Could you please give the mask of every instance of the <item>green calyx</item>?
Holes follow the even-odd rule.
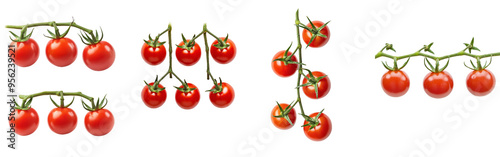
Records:
[[[31,109],[31,103],[33,99],[33,97],[28,97],[30,98],[21,99],[23,100],[21,105],[18,105],[18,104],[15,99],[13,99],[14,101],[15,107],[16,105],[15,109],[22,110],[27,110]]]
[[[94,111],[102,109],[108,104],[108,100],[106,98],[107,95],[105,95],[102,100],[99,97],[95,103],[94,104],[93,98],[89,101],[91,102],[91,106],[88,106],[83,100],[83,99],[81,100],[82,104],[83,107],[88,111]]]
[[[223,39],[225,40],[223,40],[219,38],[217,38],[218,42],[219,43],[212,45],[215,47],[222,50],[223,49],[224,49],[230,46],[231,45],[227,44],[228,36],[230,35],[226,34],[228,35]]]
[[[75,98],[73,95],[73,98],[71,102],[67,105],[64,105],[64,95],[63,91],[59,91],[61,92],[57,92],[56,95],[61,97],[60,100],[60,105],[55,102],[51,97],[50,95],[49,97],[51,101],[56,107],[61,108],[66,108],[73,104]]]
[[[206,92],[211,92],[215,94],[215,93],[219,93],[222,92],[222,81],[220,77],[219,78],[220,83],[217,83],[217,80],[212,78],[212,80],[214,84],[214,88],[209,90],[206,90]]]
[[[82,31],[80,35],[79,33],[79,36],[82,42],[87,45],[91,45],[99,43],[101,41],[102,41],[104,35],[102,29],[103,28],[100,28],[101,32],[101,36],[96,29],[93,33],[92,30],[89,34],[89,32],[84,32]]]
[[[49,24],[49,25],[54,27],[54,33],[52,32],[48,29],[47,30],[50,35],[51,36],[44,35],[45,37],[53,39],[57,39],[64,38],[68,33],[70,29],[74,23],[74,20],[73,20],[68,27],[68,29],[62,34],[60,34],[59,30],[55,21],[54,21],[50,23]]]
[[[462,51],[464,51],[468,50],[470,54],[471,52],[472,54],[472,50],[481,51],[476,47],[474,45],[474,39],[473,37],[470,43],[465,43],[463,44],[467,47]]]
[[[397,71],[402,69],[406,66],[410,59],[409,57],[406,62],[400,67],[397,65],[397,59],[394,59],[394,63],[392,67],[387,64],[389,63],[385,62],[382,61],[383,66],[388,70],[393,71]]]
[[[173,87],[180,91],[184,93],[188,93],[192,91],[198,89],[196,88],[190,88],[187,82],[186,81],[185,79],[183,82],[181,80],[182,86],[183,87],[177,87],[175,86]]]
[[[290,112],[294,107],[297,103],[299,101],[294,102],[293,100],[290,104],[294,104],[287,106],[284,110],[281,106],[280,103],[276,101],[277,104],[279,108],[280,114],[277,116],[273,116],[277,118],[282,118],[286,119],[289,123],[289,124],[294,125],[290,119],[288,115]]]
[[[307,27],[307,26],[299,22],[298,26],[309,31],[312,35],[312,36],[309,42],[306,47],[306,48],[309,47],[309,46],[315,38],[319,36],[320,37],[326,38],[328,37],[320,32],[320,31],[327,26],[327,24],[331,21],[326,22],[326,23],[319,27],[316,27],[311,20],[310,20],[308,16],[307,18],[311,27]]]
[[[195,35],[193,35],[193,38],[188,42],[184,36],[185,35],[181,34],[183,41],[184,45],[181,46],[177,45],[176,46],[183,49],[190,51],[191,51],[192,47],[196,46],[195,45],[195,41],[194,40],[196,39],[193,39],[197,36]]]
[[[25,34],[27,33],[27,28],[25,25],[21,30],[21,31],[20,35],[18,35],[12,32],[13,31],[8,31],[10,32],[12,36],[14,36],[15,39],[13,39],[13,38],[9,36],[10,39],[14,42],[24,42],[28,40],[30,39],[28,38],[30,38],[32,34],[34,29],[33,28],[29,34]]]
[[[448,67],[450,59],[448,57],[448,60],[444,67],[440,68],[439,67],[439,59],[435,60],[436,62],[434,66],[432,64],[428,59],[427,56],[424,60],[424,64],[427,69],[432,72],[437,73],[444,71],[444,70]]]
[[[282,57],[278,58],[273,60],[273,62],[277,61],[281,61],[282,62],[286,65],[291,64],[296,64],[305,65],[305,64],[294,61],[293,61],[290,59],[294,56],[298,49],[297,49],[290,55],[288,55],[290,49],[292,45],[292,43],[286,50]]]
[[[154,48],[158,47],[166,43],[166,41],[162,42],[159,41],[160,36],[161,36],[165,33],[169,31],[171,31],[172,27],[171,28],[171,24],[169,24],[166,30],[165,30],[161,33],[160,33],[156,36],[154,40],[151,38],[151,34],[149,34],[148,38],[150,39],[148,40],[144,40],[145,43]]]
[[[314,86],[315,91],[316,95],[316,98],[318,98],[318,82],[322,79],[328,76],[326,75],[319,77],[316,78],[309,69],[302,69],[308,71],[309,75],[309,77],[306,75],[302,73],[303,77],[308,80],[308,82],[304,84],[300,85],[297,87],[296,87],[297,89],[301,87],[308,86]]]
[[[472,60],[470,60],[471,65],[472,67],[467,66],[465,62],[464,61],[464,65],[468,68],[472,70],[481,70],[485,69],[491,65],[492,61],[492,57],[490,57],[490,61],[488,61],[490,62],[486,61],[483,66],[481,63],[481,60],[478,58],[476,58],[477,62],[476,60],[476,65],[474,64]]]
[[[158,86],[160,82],[158,79],[158,75],[157,75],[153,85],[149,85],[145,80],[144,82],[151,92],[153,92],[158,93],[164,90],[166,88],[159,88]]]
[[[319,119],[320,116],[324,110],[323,108],[317,115],[313,118],[304,114],[305,113],[301,113],[301,114],[308,123],[301,126],[301,127],[305,127],[307,126],[311,127],[308,129],[311,130],[320,124],[318,119]]]

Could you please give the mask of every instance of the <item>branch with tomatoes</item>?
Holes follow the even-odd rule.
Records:
[[[75,112],[70,107],[73,103],[76,96],[81,97],[82,106],[89,111],[84,118],[85,127],[89,133],[95,136],[102,136],[108,134],[112,129],[114,125],[114,118],[112,113],[105,108],[108,102],[105,95],[102,99],[98,98],[96,101],[94,97],[91,97],[80,92],[47,91],[42,92],[29,95],[19,95],[19,98],[23,100],[20,106],[14,98],[10,100],[15,104],[15,113],[12,119],[8,118],[14,126],[10,126],[15,128],[15,133],[19,135],[26,136],[35,132],[39,124],[39,117],[37,112],[32,106],[33,99],[36,97],[45,96],[49,96],[51,101],[56,108],[52,109],[49,113],[48,118],[48,124],[51,130],[56,133],[61,135],[70,133],[77,127],[77,117]],[[73,98],[69,104],[65,104],[65,96],[73,96]],[[52,96],[57,96],[61,98],[58,104],[52,97]],[[83,99],[87,100],[90,105],[87,104]]]
[[[400,69],[404,68],[407,65],[411,57],[415,57],[420,56],[424,57],[424,66],[431,72],[426,75],[423,85],[425,91],[430,97],[437,98],[443,98],[447,96],[452,92],[453,86],[453,80],[450,74],[444,70],[448,67],[450,58],[461,56],[467,56],[472,58],[469,65],[464,61],[464,66],[472,70],[468,75],[466,81],[467,87],[470,93],[476,96],[484,96],[489,94],[494,88],[496,81],[492,72],[486,69],[491,64],[493,56],[500,56],[500,52],[485,54],[473,54],[472,51],[480,51],[480,49],[474,46],[474,37],[472,40],[468,43],[464,43],[465,48],[455,53],[439,57],[434,55],[434,53],[431,49],[433,43],[424,46],[415,52],[410,54],[399,56],[394,56],[384,52],[387,51],[391,51],[396,52],[392,44],[386,44],[375,56],[375,58],[385,57],[393,60],[393,66],[391,66],[386,62],[382,62],[383,66],[389,71],[382,76],[382,86],[385,93],[393,97],[399,97],[404,95],[409,89],[409,79],[406,73]],[[398,60],[407,59],[402,66],[398,66]],[[445,64],[441,68],[440,64],[443,60],[447,60]],[[487,59],[483,64],[482,60],[489,58],[489,62]]]
[[[299,12],[297,9],[295,22],[297,37],[297,46],[291,50],[292,44],[285,50],[280,51],[273,57],[272,64],[273,71],[280,77],[289,77],[298,71],[296,88],[297,94],[297,99],[293,101],[289,104],[277,102],[277,105],[272,109],[271,116],[271,121],[277,128],[285,130],[286,129],[292,128],[296,120],[296,113],[294,108],[298,103],[299,105],[301,113],[298,113],[304,118],[303,129],[306,136],[313,141],[321,141],[325,139],[330,135],[332,128],[330,118],[324,113],[324,109],[319,112],[315,112],[309,115],[306,115],[304,110],[300,92],[300,88],[306,96],[312,99],[319,99],[324,97],[329,93],[331,84],[329,78],[325,73],[318,71],[312,71],[305,68],[306,64],[302,61],[302,49],[300,29],[302,28],[302,36],[303,42],[307,44],[306,47],[319,48],[326,45],[330,37],[329,29],[327,25],[329,22],[324,23],[320,21],[312,21],[307,17],[308,21],[307,26],[299,21]],[[304,77],[301,84],[302,75]],[[294,55],[298,54],[298,58],[299,59]]]
[[[232,40],[227,37],[218,37],[207,29],[206,23],[201,32],[195,35],[190,39],[186,39],[182,33],[182,41],[176,47],[175,54],[178,61],[185,66],[191,66],[196,64],[200,59],[202,55],[201,49],[196,40],[202,36],[204,41],[206,55],[207,79],[212,81],[214,85],[211,89],[205,92],[210,92],[209,97],[213,105],[220,108],[228,107],[234,99],[235,95],[233,87],[230,84],[223,82],[221,78],[216,79],[210,70],[210,60],[209,53],[216,62],[222,64],[230,63],[234,58],[236,54],[236,46]],[[173,47],[171,35],[173,27],[169,24],[166,30],[160,33],[154,39],[149,34],[149,38],[145,40],[141,50],[141,54],[145,62],[154,66],[161,64],[165,60],[167,51],[164,45],[167,41],[160,41],[160,37],[166,33],[168,37],[168,44],[169,67],[166,73],[159,78],[157,74],[155,81],[148,83],[144,81],[146,85],[141,92],[142,99],[146,106],[153,108],[157,108],[163,105],[166,100],[167,94],[165,88],[161,83],[167,76],[174,77],[182,84],[176,88],[175,100],[178,106],[184,109],[191,109],[198,105],[200,98],[200,93],[197,87],[193,84],[182,79],[174,72],[172,64],[173,55]],[[215,37],[215,41],[209,46],[207,36]]]
[[[44,26],[53,27],[54,31],[48,30],[47,31],[49,35],[43,35],[51,39],[47,44],[45,50],[48,61],[58,67],[65,67],[72,64],[77,59],[77,47],[75,43],[72,39],[66,37],[72,27],[79,29],[81,32],[79,36],[82,42],[87,45],[83,51],[83,59],[86,66],[95,71],[102,71],[108,69],[113,63],[115,59],[115,52],[110,43],[102,40],[104,35],[102,29],[100,34],[97,30],[94,31],[77,24],[74,21],[70,22],[64,22],[60,23],[53,21],[50,22],[45,22],[22,25],[7,25],[6,28],[15,29],[21,29],[19,35],[10,31],[12,37],[10,37],[12,41],[11,45],[15,45],[15,51],[10,52],[8,56],[12,56],[16,65],[22,67],[28,67],[34,64],[39,59],[39,47],[37,42],[31,38],[34,29],[28,32],[28,28]],[[66,26],[67,28],[62,34],[58,29],[62,26]]]

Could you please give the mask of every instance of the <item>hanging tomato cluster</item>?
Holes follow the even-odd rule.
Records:
[[[60,104],[58,104],[50,97],[51,102],[57,107],[49,112],[47,120],[49,126],[52,131],[58,134],[67,134],[71,132],[76,128],[77,122],[77,117],[75,112],[69,107],[74,101],[74,97],[69,104],[65,105],[64,96],[79,96],[89,101],[91,105],[87,105],[82,98],[82,106],[89,111],[84,118],[85,127],[89,133],[95,136],[100,136],[105,135],[111,131],[114,125],[114,118],[111,112],[104,108],[108,102],[105,95],[102,101],[99,97],[97,101],[92,97],[86,95],[79,92],[48,91],[42,92],[30,95],[20,95],[19,98],[23,100],[21,106],[16,102],[14,98],[11,100],[15,105],[14,115],[10,115],[8,119],[11,123],[10,126],[14,128],[16,134],[24,136],[30,135],[38,128],[39,122],[39,117],[35,109],[31,107],[32,102],[34,97],[46,95],[55,95],[60,97]]]
[[[87,45],[83,51],[83,60],[87,67],[96,71],[100,71],[108,69],[113,63],[115,59],[115,52],[111,44],[105,41],[102,41],[103,37],[102,28],[100,35],[97,30],[93,31],[81,26],[73,22],[62,23],[46,22],[29,24],[18,26],[7,25],[6,28],[21,29],[20,36],[10,31],[10,33],[14,36],[14,40],[11,36],[12,44],[16,46],[16,51],[9,54],[13,58],[16,65],[22,67],[28,67],[34,64],[38,60],[39,54],[39,47],[37,43],[34,39],[30,38],[34,29],[27,35],[27,29],[31,27],[44,26],[49,26],[54,28],[54,32],[48,30],[49,36],[45,35],[46,37],[51,38],[46,47],[46,56],[50,63],[59,67],[64,67],[73,63],[77,57],[77,46],[73,40],[65,37],[72,26],[81,30],[80,38],[83,43]],[[62,35],[59,31],[58,26],[68,26],[68,28]]]
[[[233,41],[227,37],[218,37],[208,30],[205,23],[202,31],[188,40],[182,34],[182,41],[177,46],[175,53],[177,59],[183,66],[191,66],[197,63],[201,57],[201,47],[194,41],[202,35],[203,35],[206,53],[207,75],[207,80],[211,79],[214,84],[214,87],[206,92],[210,92],[209,97],[213,105],[220,108],[228,107],[232,102],[234,100],[235,94],[233,87],[219,78],[219,82],[213,77],[210,71],[209,56],[209,52],[214,60],[221,64],[226,64],[232,61],[236,54],[236,46]],[[161,33],[157,35],[154,39],[149,36],[149,39],[144,41],[141,51],[142,56],[145,62],[151,65],[158,65],[164,61],[166,57],[166,49],[164,45],[167,41],[161,42],[159,40],[160,36],[166,33],[168,34],[169,65],[168,71],[158,80],[158,74],[154,82],[148,83],[145,80],[146,85],[143,89],[141,95],[142,99],[146,106],[153,108],[157,108],[163,105],[167,97],[166,89],[159,83],[168,75],[173,76],[182,84],[178,87],[175,87],[176,89],[175,99],[178,106],[184,109],[192,109],[200,102],[200,92],[196,86],[183,80],[174,73],[172,65],[172,41],[171,36],[172,28],[170,24],[169,24],[167,29]],[[208,34],[215,38],[215,40],[210,47],[208,46],[207,35]]]
[[[274,72],[281,77],[287,77],[291,76],[298,71],[298,77],[296,89],[297,91],[297,99],[293,101],[289,104],[277,102],[277,105],[272,109],[271,116],[272,123],[279,129],[289,129],[295,124],[296,118],[296,113],[294,109],[295,105],[298,103],[301,111],[300,115],[305,119],[302,126],[305,134],[308,138],[314,141],[321,141],[325,139],[330,135],[332,128],[330,118],[322,111],[313,113],[305,116],[300,94],[301,87],[306,96],[312,99],[319,99],[324,97],[329,93],[331,86],[330,80],[328,76],[322,72],[318,71],[311,71],[302,67],[306,65],[302,61],[302,48],[300,32],[300,28],[303,28],[302,34],[302,38],[305,43],[307,43],[307,47],[318,48],[324,46],[328,41],[330,37],[330,33],[327,24],[320,21],[312,21],[307,17],[309,23],[306,25],[302,24],[299,19],[299,12],[297,9],[295,24],[296,25],[298,45],[293,52],[290,51],[291,45],[285,50],[279,51],[273,58],[271,65]],[[298,60],[295,55],[298,51]],[[303,75],[302,85],[300,82]]]
[[[390,96],[397,97],[404,95],[409,89],[409,79],[406,73],[400,70],[407,65],[411,57],[420,56],[424,56],[424,65],[430,72],[425,77],[423,83],[424,90],[430,97],[437,98],[443,98],[449,95],[453,88],[453,80],[450,74],[445,70],[449,63],[450,58],[458,56],[468,56],[476,60],[470,60],[470,67],[464,61],[464,65],[473,71],[467,75],[466,84],[470,93],[476,96],[484,96],[489,94],[494,89],[496,82],[494,75],[489,70],[485,69],[491,64],[493,56],[499,56],[500,52],[487,54],[478,55],[472,54],[472,50],[481,51],[476,47],[474,45],[474,37],[470,43],[463,43],[466,47],[462,50],[456,53],[440,57],[433,56],[434,53],[431,49],[432,43],[425,45],[415,53],[401,56],[393,56],[383,52],[389,50],[396,52],[392,44],[386,44],[383,49],[378,52],[375,56],[375,58],[386,57],[394,60],[394,64],[391,68],[386,62],[381,62],[388,71],[383,76],[381,81],[384,92]],[[408,58],[407,60],[400,68],[397,64],[397,60]],[[440,61],[444,60],[447,59],[446,64],[442,67],[440,67]],[[488,58],[489,56],[489,61],[481,62],[481,59]],[[429,59],[435,60],[434,66]]]

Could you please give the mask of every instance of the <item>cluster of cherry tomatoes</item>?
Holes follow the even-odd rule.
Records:
[[[114,118],[111,112],[104,108],[107,103],[107,99],[104,105],[105,97],[102,101],[98,100],[96,106],[92,101],[92,107],[88,106],[82,101],[85,109],[89,111],[86,115],[84,119],[85,127],[89,133],[95,136],[100,136],[105,135],[111,131],[114,125]],[[38,128],[39,122],[39,117],[35,109],[30,106],[33,97],[30,97],[29,100],[23,99],[23,103],[20,107],[16,102],[15,114],[11,117],[9,117],[9,121],[11,121],[15,129],[15,133],[19,135],[26,136],[31,134]],[[72,132],[76,128],[77,124],[77,117],[75,112],[69,107],[73,102],[67,105],[62,104],[60,105],[56,104],[52,98],[51,99],[56,107],[49,112],[47,120],[49,126],[52,131],[58,134],[67,134]]]
[[[55,33],[48,30],[50,36],[45,36],[52,39],[47,44],[45,50],[47,59],[54,65],[60,67],[64,67],[73,63],[77,57],[77,46],[73,40],[65,37],[71,27],[77,25],[73,22],[69,23],[69,27],[67,31],[60,35],[56,22],[47,22],[45,23],[38,23],[21,26],[7,26],[7,28],[22,28],[21,35],[19,36],[11,32],[11,33],[15,38],[11,44],[16,46],[16,51],[10,52],[9,56],[12,56],[17,66],[24,67],[28,67],[34,64],[39,59],[39,47],[36,41],[30,37],[32,32],[26,36],[26,30],[28,26],[42,26],[40,25],[53,26],[55,29]],[[111,44],[105,41],[102,41],[103,34],[101,32],[100,37],[96,29],[95,33],[80,26],[76,28],[83,29],[85,32],[80,36],[83,42],[87,45],[83,51],[83,60],[87,67],[96,71],[101,71],[109,68],[113,63],[115,59],[115,52]]]
[[[300,44],[294,52],[289,51],[291,46],[286,50],[279,51],[273,58],[271,65],[275,74],[281,77],[288,77],[293,75],[297,71],[299,71],[299,81],[302,74],[304,77],[302,84],[297,87],[297,91],[301,87],[304,94],[311,99],[319,99],[324,97],[329,93],[331,86],[330,79],[325,73],[318,71],[312,71],[302,68],[303,65],[301,57],[301,48]],[[301,113],[305,120],[302,126],[305,134],[308,138],[314,141],[321,141],[325,139],[330,135],[332,128],[330,118],[323,111],[313,113],[308,116],[303,113]],[[308,47],[317,48],[324,46],[328,41],[330,37],[328,25],[320,21],[309,21],[309,24],[305,25],[298,22],[297,29],[304,28],[302,32],[302,38]],[[297,115],[294,108],[297,103],[299,104],[302,112],[303,112],[302,103],[299,94],[298,99],[290,104],[283,103],[279,103],[271,110],[271,120],[275,127],[285,130],[286,129],[290,129],[295,123]],[[299,61],[295,55],[295,54],[298,50],[299,54]],[[298,10],[297,12],[297,22],[298,20]],[[307,75],[303,74],[307,71]]]
[[[489,94],[494,88],[496,83],[495,76],[490,71],[486,69],[491,63],[491,57],[499,54],[487,54],[480,56],[469,55],[477,59],[477,63],[475,63],[471,60],[471,68],[465,64],[466,67],[472,70],[466,78],[466,84],[469,92],[476,96],[484,96]],[[448,72],[444,71],[450,61],[448,56],[448,61],[444,67],[440,68],[439,65],[439,59],[433,58],[436,62],[435,66],[431,63],[428,58],[425,58],[424,63],[427,69],[431,72],[426,75],[423,82],[424,91],[431,97],[436,98],[443,98],[449,95],[452,91],[454,84],[453,79]],[[409,78],[405,72],[401,70],[408,62],[409,58],[402,67],[397,67],[397,59],[395,59],[393,67],[388,66],[387,63],[383,63],[388,70],[382,77],[381,82],[384,92],[390,96],[395,97],[399,97],[405,95],[409,88],[410,83]],[[467,48],[460,52],[454,55],[447,55],[450,56],[454,56],[465,55],[467,49],[472,50],[480,50],[473,46],[474,38],[470,44],[466,44]],[[384,56],[389,58],[394,57],[384,53],[381,51],[376,57]],[[425,50],[427,52],[433,52],[429,49],[432,44],[424,46],[421,50]],[[487,60],[483,65],[480,59],[485,57],[490,57],[489,64]],[[395,51],[390,44],[389,44],[383,49]],[[415,56],[422,54],[418,52]]]
[[[204,30],[197,36],[190,40],[186,40],[182,35],[183,40],[178,44],[175,52],[176,58],[183,66],[191,66],[195,64],[200,60],[202,52],[200,47],[194,40],[201,35],[204,35],[206,40],[206,32],[216,38],[210,47],[210,54],[215,61],[221,64],[226,64],[231,62],[235,58],[236,52],[236,46],[232,40],[226,37],[222,37],[218,38],[211,33],[204,26]],[[167,96],[166,90],[160,83],[165,76],[169,75],[173,75],[181,82],[181,86],[176,87],[175,99],[178,106],[184,109],[192,109],[200,102],[200,93],[198,88],[194,84],[183,81],[173,72],[172,68],[171,59],[170,60],[169,71],[159,80],[157,79],[153,82],[146,84],[141,93],[142,99],[146,106],[153,108],[157,108],[163,105],[166,100]],[[168,29],[158,35],[155,39],[149,38],[143,45],[141,51],[142,56],[145,62],[151,65],[158,65],[164,61],[166,57],[166,49],[163,44],[167,42],[159,42],[158,39],[161,35],[167,32],[170,40],[171,27],[170,24]],[[230,105],[234,99],[235,95],[233,87],[228,83],[220,81],[218,84],[216,79],[215,81],[207,66],[207,75],[213,80],[214,84],[211,90],[207,90],[210,92],[209,97],[213,105],[220,108],[224,108]],[[171,54],[171,41],[169,41],[169,49]],[[207,41],[205,40],[205,45],[208,46]]]

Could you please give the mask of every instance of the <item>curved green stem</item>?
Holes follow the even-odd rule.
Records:
[[[297,38],[298,43],[297,47],[299,55],[299,68],[298,73],[297,87],[300,86],[300,83],[302,72],[303,74],[302,69],[302,47],[300,37],[300,30],[299,26],[300,22],[299,17],[299,10],[297,10],[296,14],[296,18],[295,22],[296,26]],[[297,100],[299,104],[300,109],[303,115],[304,114],[305,114],[301,100],[300,93],[300,88],[297,88]]]
[[[73,22],[55,23],[57,22],[53,21],[51,22],[47,22],[35,23],[23,25],[8,25],[4,26],[7,28],[16,29],[23,29],[23,27],[28,27],[26,28],[41,26],[54,26],[54,24],[58,26],[70,26],[75,27],[90,34],[92,34],[93,31],[84,27]]]
[[[84,94],[80,92],[72,92],[54,91],[43,91],[45,92],[41,92],[29,95],[19,95],[19,98],[24,100],[25,99],[32,98],[40,96],[51,95],[62,96],[60,95],[69,96],[79,96],[88,100],[92,102],[93,102],[94,98]],[[62,98],[61,101],[63,100]]]
[[[213,80],[213,77],[210,71],[209,53],[209,49],[207,39],[207,35],[206,35],[208,31],[207,31],[204,33],[203,34],[205,46],[206,56],[207,72],[207,79],[208,81],[211,77]]]
[[[500,56],[500,52],[493,53],[480,55],[470,54],[472,53],[467,53],[463,50],[456,53],[451,54],[439,57],[431,55],[418,51],[410,54],[399,56],[395,56],[379,51],[375,56],[375,58],[384,57],[390,58],[396,60],[398,60],[412,57],[421,56],[429,58],[435,60],[441,60],[459,56],[468,56],[473,58],[480,59],[488,57],[496,56]]]

